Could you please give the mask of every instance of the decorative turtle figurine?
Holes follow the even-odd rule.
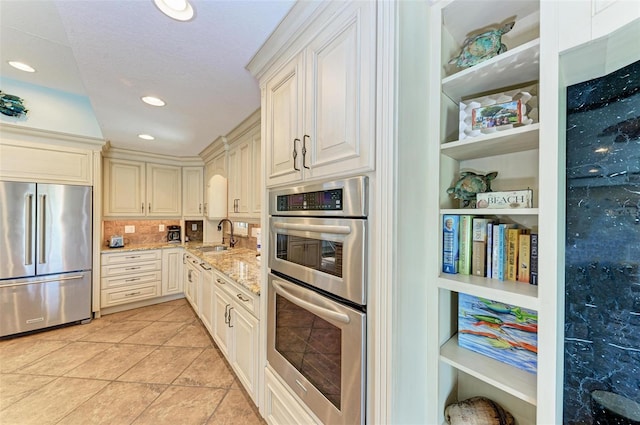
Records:
[[[454,185],[454,186],[447,189],[447,194],[453,194],[455,199],[460,199],[462,202],[462,207],[465,208],[470,206],[474,207],[477,193],[491,192],[491,181],[497,177],[498,172],[492,172],[484,175],[469,171],[460,173],[461,177]]]
[[[449,64],[454,64],[460,68],[469,68],[506,51],[507,49],[506,45],[501,42],[502,35],[509,32],[513,28],[515,21],[503,25],[500,29],[492,29],[477,35],[468,37],[463,43],[460,54],[449,61]]]

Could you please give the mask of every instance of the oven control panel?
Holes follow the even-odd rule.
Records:
[[[310,192],[287,194],[277,196],[277,212],[292,211],[337,211],[342,210],[343,192],[343,188],[335,189]]]

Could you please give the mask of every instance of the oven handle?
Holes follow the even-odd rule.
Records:
[[[272,279],[272,283],[277,293],[279,294],[300,307],[308,310],[322,318],[327,318],[347,324],[351,323],[348,315],[330,310],[316,305],[297,297],[286,290],[281,283]],[[320,296],[313,294],[315,298]]]
[[[346,235],[351,233],[351,229],[349,226],[331,225],[321,225],[301,224],[293,223],[277,222],[273,223],[273,227],[279,229],[301,231],[306,231],[316,233],[322,233],[337,234]]]

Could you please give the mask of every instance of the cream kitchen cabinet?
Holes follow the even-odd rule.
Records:
[[[261,209],[261,152],[260,147],[261,143],[259,115],[255,114],[248,119],[252,126],[230,143],[228,158],[228,214],[230,218],[259,218]],[[239,126],[240,130],[245,127],[246,121]]]
[[[376,2],[320,2],[312,18],[299,27],[301,41],[288,46],[288,54],[277,53],[280,57],[289,58],[286,63],[267,59],[279,49],[281,41],[277,36],[268,40],[249,65],[250,72],[259,77],[263,94],[262,103],[265,119],[265,146],[267,187],[290,182],[339,174],[372,171],[374,166],[375,112],[375,30]],[[318,19],[315,27],[313,19]]]
[[[183,181],[182,192],[183,196],[182,203],[182,214],[187,217],[202,217],[204,213],[204,172],[203,167],[184,167],[182,170],[182,183]]]
[[[559,20],[563,23],[560,28],[561,36],[559,40],[559,51],[562,52],[576,47],[588,42],[592,42],[600,38],[605,37],[618,30],[635,20],[640,19],[640,2],[624,0],[575,0],[568,2],[558,2]],[[628,43],[633,43],[637,36],[632,35]]]
[[[214,290],[214,273],[211,267],[205,263],[201,263],[200,267],[204,269],[201,273],[200,290],[199,316],[205,327],[206,327],[210,334],[213,334],[214,312],[213,302],[214,298],[213,294]]]
[[[219,347],[226,357],[241,382],[253,400],[257,402],[259,375],[259,296],[248,291],[238,285],[232,280],[214,270],[213,301],[213,337]]]
[[[146,250],[142,251],[111,253],[102,253],[101,258],[101,307],[105,308],[161,296],[162,262],[162,255],[161,250]]]
[[[251,183],[252,147],[249,141],[243,141],[231,149],[229,155],[228,204],[228,211],[230,216],[243,216],[249,213]]]
[[[104,216],[146,216],[169,217],[181,216],[182,193],[181,180],[181,167],[111,158],[104,158]]]
[[[185,297],[197,315],[200,315],[199,304],[199,295],[201,283],[202,273],[200,266],[200,260],[196,257],[189,254],[185,253],[184,260],[185,265],[184,268],[184,289]]]
[[[181,248],[162,249],[162,295],[168,295],[183,293],[183,256],[184,250]]]

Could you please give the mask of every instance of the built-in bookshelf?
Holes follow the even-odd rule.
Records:
[[[440,75],[437,91],[440,100],[431,107],[442,112],[433,122],[438,129],[431,134],[440,142],[437,146],[438,164],[438,224],[442,236],[443,215],[472,215],[494,219],[496,223],[513,223],[537,233],[540,226],[539,220],[540,130],[542,124],[537,119],[533,123],[473,137],[460,137],[461,120],[460,101],[540,81],[540,5],[538,1],[482,1],[455,0],[437,3],[432,10],[432,57],[441,58],[437,69],[432,69],[433,75]],[[431,285],[431,294],[438,298],[439,335],[431,337],[431,344],[439,345],[436,412],[442,413],[447,404],[475,395],[484,395],[496,401],[513,414],[519,424],[537,424],[538,376],[458,346],[457,329],[457,297],[462,293],[538,311],[540,307],[539,287],[526,283],[471,275],[443,273],[441,266]],[[534,196],[533,208],[516,209],[464,209],[447,191],[458,179],[464,170],[483,174],[498,171],[498,176],[491,183],[493,190],[509,190],[532,189]],[[502,40],[508,47],[507,51],[470,68],[460,69],[448,63],[451,58],[457,56],[467,36],[483,29],[499,27],[511,20],[515,21],[514,29],[503,35]],[[442,252],[442,237],[438,237],[439,251]],[[438,415],[437,419],[441,424],[445,419]]]

